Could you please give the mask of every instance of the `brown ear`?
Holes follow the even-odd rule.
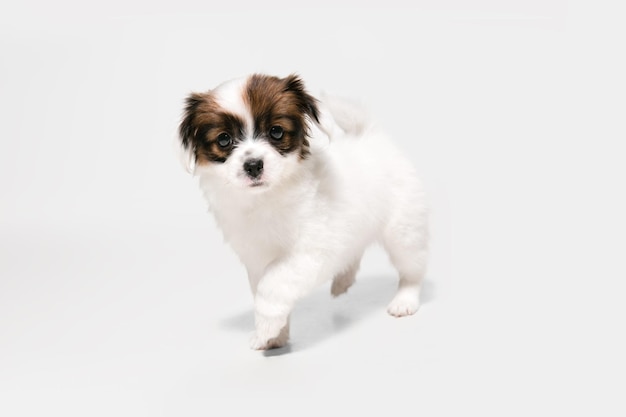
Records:
[[[304,114],[308,115],[311,120],[319,124],[319,110],[317,104],[318,101],[306,91],[303,81],[295,73],[283,79],[285,83],[285,92],[293,92],[297,99],[299,108]]]
[[[185,150],[190,151],[195,157],[195,135],[196,137],[198,127],[196,121],[196,114],[200,105],[203,101],[202,95],[196,93],[192,93],[185,99],[185,107],[182,120],[179,127],[179,134],[182,145]]]

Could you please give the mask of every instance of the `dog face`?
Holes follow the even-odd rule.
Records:
[[[283,78],[255,74],[247,78],[230,81],[206,93],[193,93],[187,99],[183,118],[179,130],[182,145],[195,163],[196,172],[219,179],[225,183],[241,188],[257,191],[267,190],[293,175],[299,164],[309,153],[309,120],[318,122],[319,113],[316,100],[305,91],[302,81],[294,75]]]

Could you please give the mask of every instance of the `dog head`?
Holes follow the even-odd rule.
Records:
[[[256,74],[245,78],[229,81],[206,93],[193,93],[187,97],[182,121],[179,128],[181,142],[191,161],[195,163],[195,173],[210,176],[226,184],[240,188],[258,191],[266,190],[280,183],[297,172],[297,167],[309,154],[309,121],[318,122],[319,112],[316,99],[307,93],[300,78],[294,75],[283,78]]]

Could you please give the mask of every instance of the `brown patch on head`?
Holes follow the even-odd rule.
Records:
[[[190,149],[194,155],[197,164],[205,164],[209,162],[224,163],[230,154],[236,141],[242,140],[244,121],[238,116],[224,111],[217,103],[212,93],[192,93],[187,98],[183,119],[179,128],[179,132],[182,144],[185,149]],[[230,138],[230,144],[222,146],[227,142],[226,138]]]
[[[250,110],[254,121],[254,137],[266,139],[280,153],[284,155],[291,152],[298,151],[301,158],[305,158],[309,152],[309,144],[307,137],[309,131],[308,118],[318,121],[318,112],[316,100],[305,91],[303,83],[297,76],[293,75],[284,78],[255,74],[250,77],[244,92],[244,101]],[[273,137],[270,132],[277,127],[283,131],[279,138]]]

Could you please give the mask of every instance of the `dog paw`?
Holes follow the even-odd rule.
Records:
[[[402,317],[412,315],[419,309],[419,297],[417,294],[401,292],[396,295],[387,308],[387,312],[391,315],[395,317]]]
[[[257,315],[256,318],[256,330],[250,340],[250,347],[255,350],[264,350],[283,347],[286,344],[289,338],[289,325],[286,319],[273,318]]]
[[[256,350],[266,350],[278,348],[282,347],[286,345],[288,341],[288,332],[281,331],[280,335],[274,338],[260,337],[256,331],[250,339],[250,345],[251,349]]]
[[[348,289],[354,284],[357,270],[358,270],[358,266],[354,267],[342,274],[338,275],[333,279],[331,287],[331,296],[336,297],[347,292]]]
[[[348,289],[350,288],[354,281],[350,281],[339,279],[335,279],[332,283],[331,290],[331,294],[333,297],[337,297],[347,292]]]

